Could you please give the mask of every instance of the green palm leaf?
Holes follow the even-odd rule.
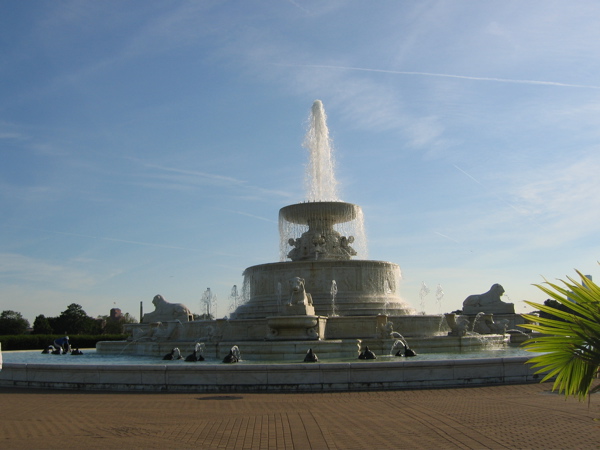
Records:
[[[523,317],[532,323],[519,326],[541,334],[527,341],[522,345],[527,351],[542,353],[527,361],[540,370],[535,373],[544,374],[542,382],[554,378],[553,390],[557,390],[567,396],[572,395],[578,396],[580,400],[594,392],[600,391],[600,385],[591,390],[591,386],[600,366],[600,288],[578,271],[580,282],[568,277],[568,281],[560,280],[565,286],[561,286],[546,281],[543,285],[535,285],[559,303],[567,307],[569,311],[563,311],[547,305],[530,302],[525,302],[536,309],[547,313],[557,318],[538,317],[534,315],[524,315]]]

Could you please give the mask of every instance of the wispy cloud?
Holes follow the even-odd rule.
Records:
[[[20,227],[23,229],[27,229],[40,232],[75,237],[90,239],[99,240],[122,243],[140,246],[154,247],[158,248],[191,251],[195,251],[197,250],[187,247],[181,247],[164,244],[153,243],[123,239],[103,236],[96,236],[84,234],[52,230],[42,229],[36,229],[25,227]]]
[[[293,67],[299,67],[325,69],[381,73],[401,75],[435,77],[460,79],[476,81],[482,81],[506,83],[523,84],[563,87],[593,89],[600,89],[600,86],[575,84],[550,81],[513,79],[490,77],[483,77],[462,75],[424,72],[414,71],[403,71],[354,67],[331,65],[294,64],[284,63],[272,63],[273,65]]]
[[[251,185],[244,180],[229,176],[201,171],[185,169],[159,165],[140,161],[141,160],[131,159],[142,164],[145,168],[154,170],[152,174],[143,174],[142,177],[146,178],[151,177],[151,183],[145,182],[146,186],[154,186],[158,188],[163,188],[166,186],[173,189],[186,190],[192,189],[201,186],[211,186],[221,188],[226,188],[234,190],[245,197],[250,195],[273,196],[280,198],[289,198],[293,195],[289,192],[277,189],[270,189],[259,186]]]
[[[178,174],[184,176],[177,179],[185,181],[186,185],[190,183],[195,184],[209,184],[217,186],[239,186],[245,184],[244,180],[237,179],[233,177],[193,170],[183,169],[176,168],[147,163],[143,163],[145,167],[163,172]]]
[[[600,222],[600,179],[597,175],[597,170],[600,165],[600,159],[596,152],[585,158],[545,165],[539,172],[530,174],[528,179],[524,182],[514,185],[513,193],[520,206],[528,211],[532,216],[545,223],[545,227],[552,228],[557,239],[561,236],[565,239],[587,236],[591,233],[595,233]]]
[[[25,139],[25,137],[18,133],[14,132],[5,132],[0,130],[0,140],[21,140]]]
[[[222,211],[229,212],[231,213],[253,218],[271,223],[278,223],[278,222],[271,219],[259,216],[245,212],[241,211],[236,211],[227,209],[217,208],[218,209]]]
[[[434,233],[435,234],[451,241],[456,243],[460,243],[461,242],[457,240],[439,232],[435,231],[433,231]]]
[[[65,265],[55,264],[38,259],[18,254],[10,253],[2,253],[0,256],[0,279],[3,279],[5,283],[12,283],[19,282],[48,284],[68,289],[88,289],[96,284],[96,279],[83,271],[76,268]]]
[[[308,14],[312,13],[307,9],[302,6],[297,2],[293,0],[289,0],[287,1],[295,7]]]
[[[526,254],[545,249],[557,249],[590,239],[589,249],[595,245],[598,226],[600,222],[600,180],[596,175],[597,169],[600,165],[600,158],[594,153],[585,157],[542,164],[534,170],[526,167],[503,175],[502,185],[487,186],[458,166],[453,166],[478,185],[486,197],[498,199],[496,210],[489,205],[482,209],[482,214],[471,217],[469,221],[464,223],[448,223],[448,228],[463,241],[471,241],[476,240],[503,243],[499,252],[504,252],[508,259],[509,254]],[[510,208],[502,208],[502,203]]]
[[[452,164],[454,165],[452,166],[465,175],[473,181],[479,185],[484,188],[489,189],[489,186],[486,186],[480,182],[480,181],[464,170],[457,166],[458,165]],[[503,198],[499,196],[494,194],[494,195],[497,199],[517,212],[520,213],[523,211],[517,207]]]
[[[61,198],[65,191],[60,186],[44,185],[20,186],[16,184],[11,184],[4,182],[0,182],[0,197],[6,200],[7,202],[25,204],[31,202],[36,203],[47,202],[51,202]]]
[[[22,128],[13,123],[5,121],[0,121],[0,140],[15,141],[25,141],[31,139],[28,135],[23,132]]]

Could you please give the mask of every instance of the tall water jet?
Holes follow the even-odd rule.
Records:
[[[338,201],[337,186],[334,169],[334,161],[332,151],[332,146],[327,125],[327,118],[321,100],[317,100],[312,104],[311,114],[309,120],[309,129],[305,138],[304,146],[309,152],[309,162],[305,178],[307,194],[307,201],[314,201],[318,202],[329,201]]]

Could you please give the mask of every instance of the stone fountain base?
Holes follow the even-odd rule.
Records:
[[[360,350],[367,346],[378,355],[386,356],[392,353],[392,348],[397,339],[392,334],[401,334],[416,353],[444,353],[483,349],[491,345],[505,345],[509,335],[478,335],[448,336],[450,330],[443,316],[424,315],[410,316],[389,316],[385,315],[365,316],[330,317],[313,315],[290,315],[259,319],[174,322],[128,325],[131,338],[126,341],[112,341],[98,342],[96,351],[100,354],[126,354],[162,357],[175,347],[179,348],[184,356],[191,354],[197,341],[204,344],[206,357],[220,359],[225,357],[233,345],[239,346],[243,360],[256,361],[302,361],[310,347],[321,360],[345,358],[351,360],[357,358]]]

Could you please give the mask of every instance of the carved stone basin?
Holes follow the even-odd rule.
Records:
[[[268,337],[271,339],[283,339],[302,340],[319,339],[324,337],[324,329],[327,318],[314,315],[310,315],[300,316],[297,315],[293,316],[278,316],[267,318],[267,324],[269,328],[269,333]]]
[[[279,329],[284,328],[305,328],[303,329],[311,328],[317,325],[318,321],[318,316],[281,316],[277,317],[272,317],[268,319],[268,326]]]
[[[290,205],[280,209],[280,215],[288,222],[305,225],[309,225],[313,221],[326,221],[332,224],[348,222],[356,218],[360,207],[354,204],[343,202],[314,202],[310,203],[302,203]]]

